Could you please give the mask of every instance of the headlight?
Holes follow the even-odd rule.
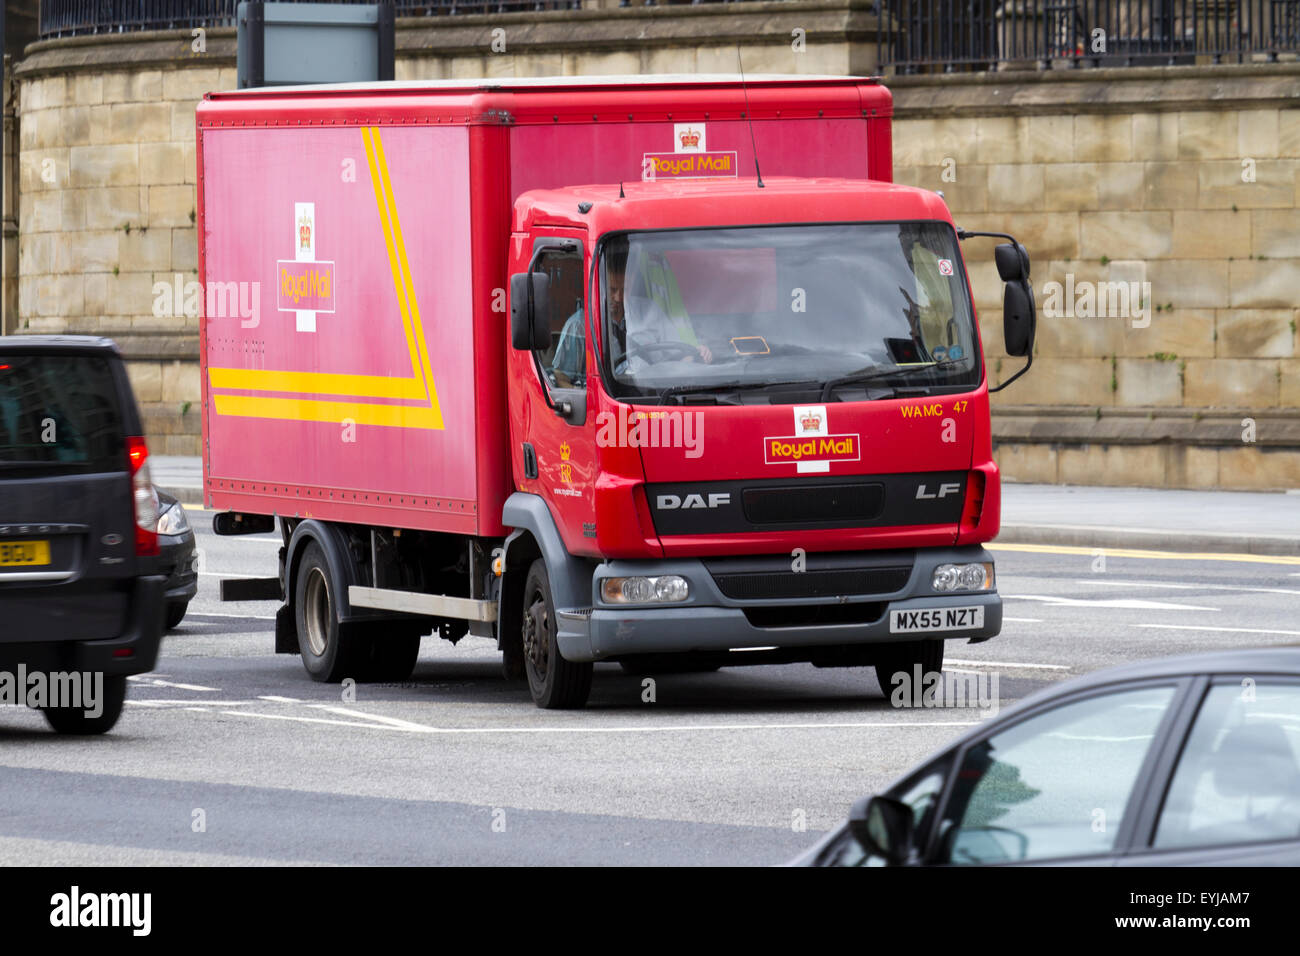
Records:
[[[689,582],[679,575],[665,575],[656,577],[639,576],[606,578],[602,580],[601,590],[602,598],[606,603],[617,604],[679,603],[688,599],[690,593]]]
[[[180,503],[176,503],[163,512],[158,522],[157,533],[165,535],[178,535],[183,534],[190,530],[184,510]]]
[[[994,581],[993,563],[989,562],[958,565],[946,564],[938,566],[934,571],[932,579],[932,589],[938,592],[973,591],[992,589]]]

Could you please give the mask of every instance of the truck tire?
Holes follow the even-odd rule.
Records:
[[[97,717],[87,717],[82,708],[43,708],[42,713],[52,729],[61,734],[72,735],[92,735],[105,733],[115,725],[123,710],[127,687],[127,678],[121,675],[105,675],[102,692],[102,711]]]
[[[913,677],[916,665],[920,665],[922,675],[942,671],[945,641],[939,639],[897,643],[882,647],[882,657],[875,665],[875,672],[883,695],[889,700],[894,689],[893,676],[899,672],[907,673],[909,681]]]
[[[590,662],[578,663],[567,661],[560,654],[557,643],[555,609],[544,560],[539,558],[532,563],[525,581],[521,632],[526,675],[534,702],[543,709],[570,709],[583,707],[589,695],[592,680],[593,666]]]
[[[367,679],[371,655],[371,643],[357,627],[341,625],[338,619],[338,607],[325,552],[314,540],[306,545],[297,572],[294,600],[295,622],[300,653],[305,667],[312,679],[320,682],[337,683],[349,677],[359,681]]]

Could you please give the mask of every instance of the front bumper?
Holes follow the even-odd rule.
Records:
[[[947,563],[993,562],[987,551],[978,547],[915,551],[912,571],[906,585],[891,593],[777,600],[733,600],[722,594],[709,571],[700,560],[642,561],[609,561],[599,567],[593,582],[593,607],[557,610],[559,651],[571,661],[597,661],[643,654],[715,652],[761,648],[810,649],[929,640],[970,639],[978,642],[998,635],[1002,625],[1002,604],[996,590],[938,594],[929,585],[935,567]],[[602,578],[635,574],[679,574],[691,583],[691,596],[687,603],[644,607],[605,606],[599,599]],[[982,606],[983,625],[945,630],[896,633],[890,631],[891,611]],[[854,623],[833,623],[764,625],[773,615],[761,613],[775,608],[788,613],[776,616],[798,621],[800,608],[829,607],[860,610]]]

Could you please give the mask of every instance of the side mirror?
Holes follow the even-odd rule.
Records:
[[[1024,246],[1017,242],[1000,244],[995,247],[995,262],[1001,279],[1005,282],[1014,282],[1028,279],[1030,272],[1030,265],[1028,253]]]
[[[548,348],[550,344],[549,305],[549,275],[537,272],[526,272],[511,275],[511,342],[514,349],[528,351]]]
[[[1004,290],[1004,341],[1007,354],[1016,357],[1028,355],[1032,350],[1036,328],[1036,318],[1035,305],[1032,287],[1027,280],[1008,281]],[[1000,246],[999,250],[1010,246]]]
[[[850,812],[848,825],[852,835],[863,848],[872,854],[884,858],[889,865],[900,865],[907,861],[913,846],[913,810],[901,801],[881,796],[872,796],[859,799],[853,806]]]

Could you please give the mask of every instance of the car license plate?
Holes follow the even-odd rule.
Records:
[[[45,540],[30,540],[26,541],[12,541],[0,542],[0,567],[49,565],[51,562],[49,541]]]
[[[906,610],[892,610],[890,616],[890,632],[895,633],[953,630],[961,630],[984,627],[984,606],[968,606],[963,607],[930,608]]]

